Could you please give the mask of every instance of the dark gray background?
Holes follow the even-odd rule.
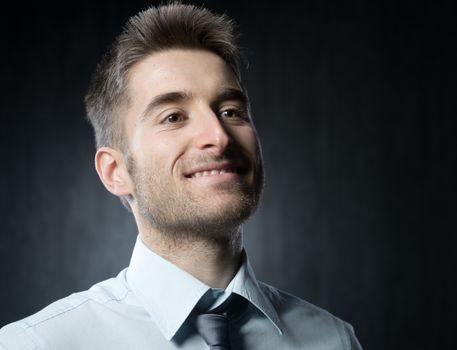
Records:
[[[317,304],[353,324],[365,349],[432,349],[456,347],[457,292],[456,255],[456,148],[457,76],[456,13],[451,1],[428,4],[416,1],[369,2],[355,1],[316,1],[267,3],[259,1],[240,2],[204,1],[209,8],[226,12],[237,20],[243,34],[242,39],[250,65],[246,75],[257,127],[263,144],[267,174],[267,185],[262,208],[246,227],[245,243],[259,278]],[[50,302],[113,275],[127,265],[136,234],[134,222],[116,199],[105,191],[93,169],[94,148],[90,126],[84,121],[83,94],[95,65],[126,19],[149,4],[143,1],[83,1],[58,5],[42,2],[12,4],[1,13],[1,111],[0,312],[0,326],[39,310]]]

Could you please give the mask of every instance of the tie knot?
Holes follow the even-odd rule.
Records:
[[[224,315],[207,313],[198,315],[195,320],[195,325],[196,329],[210,347],[210,349],[230,349],[229,322],[228,317]]]
[[[216,308],[207,312],[196,315],[193,320],[193,323],[197,331],[209,346],[211,350],[231,350],[230,339],[230,321],[235,321],[243,314],[248,305],[248,301],[242,297],[235,294],[232,294],[223,304]]]

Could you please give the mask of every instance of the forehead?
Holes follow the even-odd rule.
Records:
[[[154,95],[161,94],[173,91],[180,91],[185,90],[197,95],[207,95],[214,91],[226,88],[240,88],[239,82],[230,67],[226,64],[224,60],[212,52],[200,50],[174,49],[155,53],[147,57],[132,67],[129,74],[128,81],[128,89],[131,98],[138,100],[138,98],[149,98]]]

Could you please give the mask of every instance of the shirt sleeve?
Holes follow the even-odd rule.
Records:
[[[17,323],[12,323],[0,329],[0,350],[44,350],[44,348],[38,345],[38,343],[34,339],[33,332],[31,328],[27,328]]]

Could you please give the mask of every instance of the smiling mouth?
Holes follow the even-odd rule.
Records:
[[[239,168],[233,167],[232,168],[220,169],[210,169],[202,171],[199,171],[186,176],[188,178],[193,178],[208,177],[232,173],[233,174],[238,174],[239,172]]]

